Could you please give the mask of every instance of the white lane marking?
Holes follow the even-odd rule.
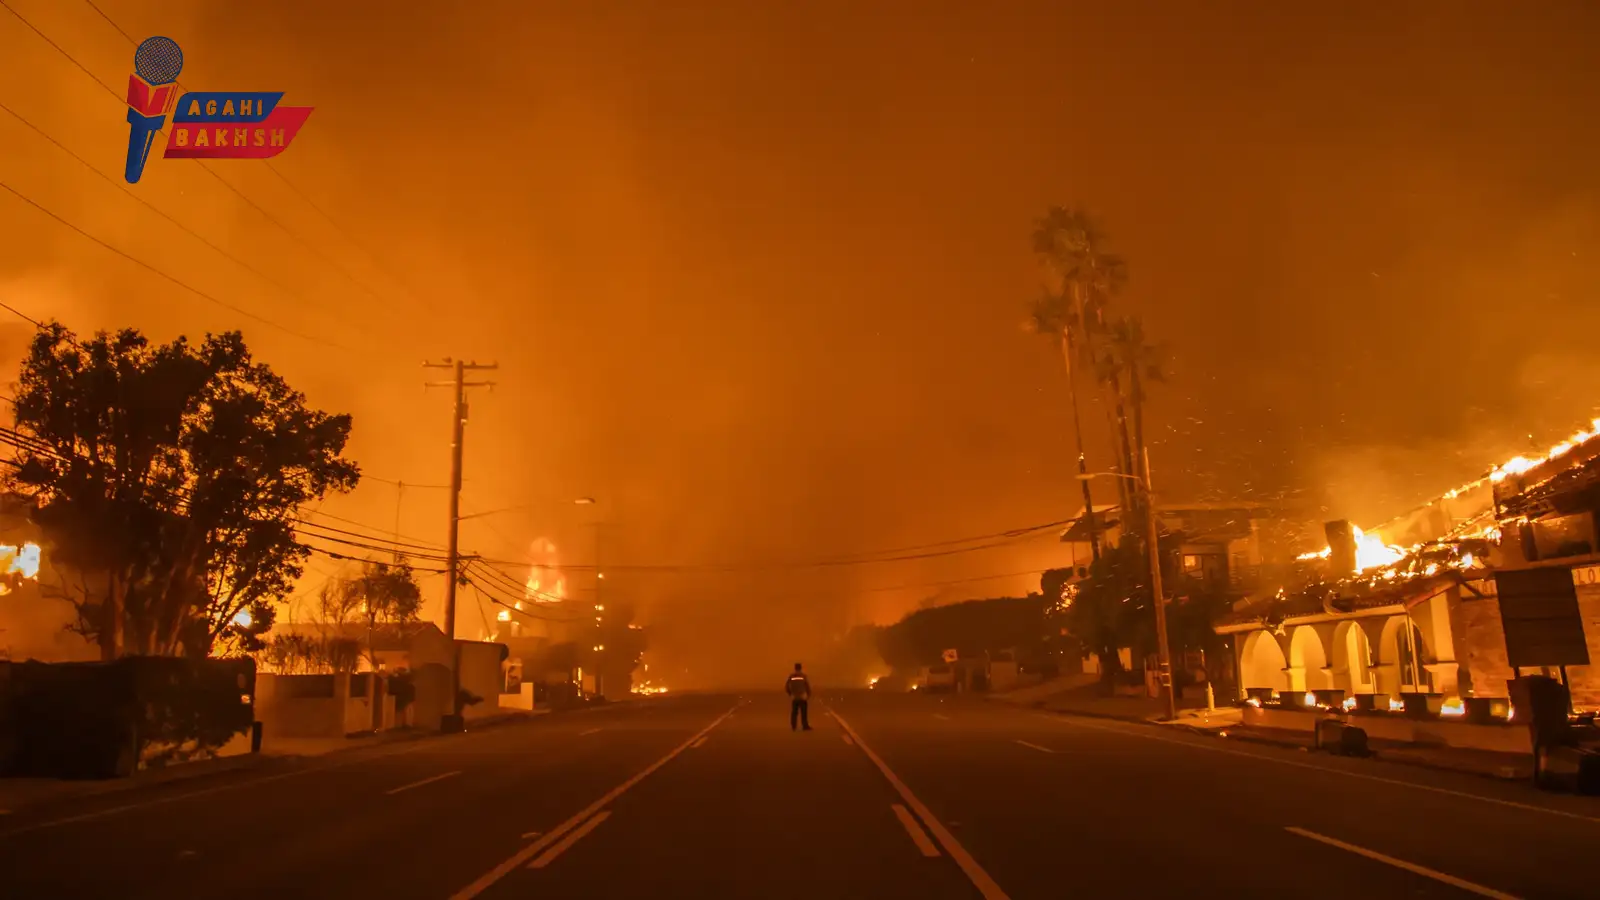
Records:
[[[434,776],[384,792],[388,795],[392,795],[439,781],[461,774],[460,770],[449,772]]]
[[[561,837],[679,755],[731,716],[732,710],[720,716],[676,748],[606,794],[538,840],[519,851],[473,882],[451,896],[450,900],[471,900]]]
[[[1475,800],[1501,806],[1542,813],[1593,823],[1600,823],[1600,818],[1554,808],[1546,807],[1397,779],[1350,771],[1266,755],[1179,740],[1086,722],[1075,717],[1059,716],[1046,716],[1052,720],[1075,726],[1211,752],[1224,754],[1390,785],[1400,786],[1428,792]]]
[[[876,753],[871,750],[849,724],[830,708],[829,713],[854,740],[856,744],[882,773],[909,807],[933,834],[945,851],[957,864],[979,891],[984,900],[1009,900],[1008,896],[960,843],[933,815]]]
[[[691,748],[698,748],[704,744],[708,738],[706,737],[701,737],[700,739],[694,742],[691,746]]]
[[[1048,754],[1054,754],[1059,751],[1026,741],[1018,739],[1014,743]]]
[[[1501,900],[1520,900],[1515,896],[1470,882],[1444,873],[1297,827],[1289,826],[1284,829],[1291,833],[1313,840],[1407,871],[1420,875],[1480,896]]]
[[[932,715],[936,718],[946,721],[950,720],[950,716],[940,713],[935,713]]]
[[[401,744],[399,749],[368,754],[353,751],[349,758],[261,777],[222,784],[198,790],[158,797],[139,803],[123,805],[27,825],[0,832],[0,839],[31,832],[98,819],[137,809],[143,809],[277,781],[302,775],[315,773],[413,752],[430,747],[430,740],[423,738]],[[496,731],[468,733],[474,735],[496,733]]]
[[[522,837],[524,839],[528,839],[537,837],[542,833],[537,831],[531,831],[523,834]]]
[[[938,857],[940,852],[906,807],[900,804],[892,804],[893,811],[922,855],[926,857]]]
[[[853,745],[853,742],[849,734],[841,733],[842,741],[847,745]]]
[[[583,731],[578,734],[579,737],[586,736],[596,733],[604,729],[598,727]]]
[[[580,827],[572,831],[563,839],[528,865],[528,869],[540,869],[546,867],[556,858],[593,830],[604,821],[612,815],[611,811],[605,810],[592,817]]]

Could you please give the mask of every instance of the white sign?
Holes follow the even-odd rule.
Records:
[[[1576,567],[1572,569],[1573,582],[1575,586],[1589,586],[1600,585],[1600,565],[1590,565],[1592,566]]]
[[[957,649],[948,649],[943,652],[943,661],[947,663],[953,663],[957,662],[959,657]]]

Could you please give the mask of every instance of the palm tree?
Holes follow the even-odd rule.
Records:
[[[1129,470],[1148,483],[1149,474],[1144,465],[1145,445],[1143,419],[1147,383],[1165,381],[1166,348],[1148,343],[1140,317],[1128,316],[1111,323],[1105,331],[1105,354],[1101,360],[1101,371],[1116,389],[1118,415],[1124,426],[1123,440],[1134,468]],[[1153,510],[1141,509],[1139,515],[1153,515]],[[1131,410],[1131,418],[1124,413]]]
[[[1067,371],[1079,475],[1088,474],[1081,419],[1078,372],[1086,365],[1093,368],[1100,354],[1097,349],[1104,327],[1106,306],[1126,281],[1126,266],[1121,258],[1104,251],[1105,236],[1087,213],[1054,205],[1037,221],[1033,235],[1034,250],[1044,265],[1050,283],[1034,305],[1031,324],[1035,332],[1059,337]],[[1086,478],[1081,481],[1093,557],[1100,559],[1099,533],[1089,483]],[[1126,508],[1126,487],[1118,484]]]

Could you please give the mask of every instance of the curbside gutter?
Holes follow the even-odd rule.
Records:
[[[1079,717],[1122,722],[1178,730],[1210,738],[1311,752],[1317,752],[1308,734],[1304,740],[1286,735],[1281,736],[1248,729],[1252,726],[1228,726],[1217,728],[1203,728],[1180,722],[1169,722],[1133,715],[1119,715],[1097,711],[1082,711],[1067,709],[1047,709],[1042,702],[1033,705],[1036,711],[1066,717]],[[1385,752],[1379,747],[1363,758],[1412,767],[1472,775],[1498,781],[1526,781],[1532,777],[1531,758],[1525,769],[1520,765],[1501,766],[1492,771],[1478,765],[1472,765],[1441,758],[1413,755],[1402,750]]]

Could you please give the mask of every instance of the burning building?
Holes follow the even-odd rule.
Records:
[[[1254,595],[1241,602],[1214,629],[1231,640],[1240,686],[1256,700],[1278,696],[1298,705],[1307,696],[1344,704],[1399,706],[1407,696],[1422,698],[1446,711],[1463,710],[1474,700],[1505,700],[1509,680],[1520,674],[1548,673],[1567,682],[1577,708],[1600,708],[1600,671],[1589,661],[1600,652],[1600,557],[1596,518],[1600,505],[1600,419],[1537,458],[1514,457],[1480,477],[1368,531],[1342,521],[1325,525],[1326,547],[1300,556],[1305,575],[1295,588]]]
[[[49,662],[99,659],[99,649],[70,628],[78,621],[72,604],[58,595],[62,576],[50,564],[42,548],[37,527],[29,519],[30,504],[22,498],[0,495],[0,659],[35,659]]]

